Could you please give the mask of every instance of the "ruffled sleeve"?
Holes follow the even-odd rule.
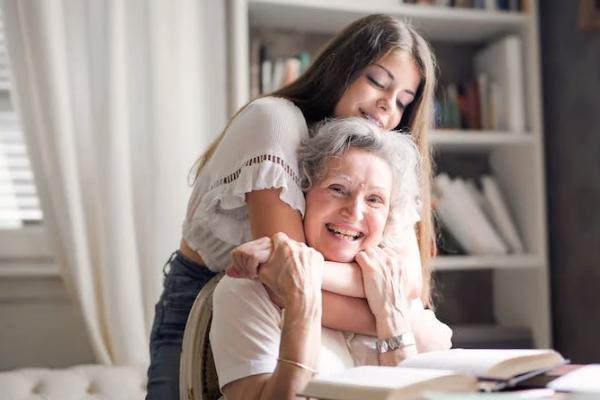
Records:
[[[216,151],[200,173],[189,203],[187,217],[184,223],[184,237],[189,244],[214,263],[223,264],[222,260],[215,259],[222,256],[224,244],[217,241],[227,243],[232,247],[251,239],[245,196],[248,192],[272,188],[281,188],[280,199],[304,215],[305,205],[298,172],[296,151],[302,139],[308,136],[308,129],[301,111],[291,102],[282,98],[266,97],[252,102],[232,120]]]

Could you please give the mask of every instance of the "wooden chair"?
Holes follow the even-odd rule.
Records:
[[[199,293],[190,312],[184,333],[180,363],[180,400],[218,400],[221,396],[212,351],[210,346],[209,335],[212,318],[212,297],[216,286],[224,274],[219,274],[210,280]]]

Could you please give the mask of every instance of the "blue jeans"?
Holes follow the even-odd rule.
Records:
[[[171,255],[163,269],[164,276],[163,291],[158,302],[155,307],[155,315],[150,338],[150,352],[151,362],[148,371],[147,400],[179,400],[179,378],[180,356],[184,331],[191,308],[198,294],[204,285],[216,274],[204,266],[198,264],[182,255],[178,250]]]

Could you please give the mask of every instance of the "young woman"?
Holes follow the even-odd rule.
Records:
[[[301,178],[306,194],[305,234],[308,247],[281,234],[247,243],[233,250],[233,262],[236,269],[246,269],[245,261],[259,261],[257,280],[223,278],[217,287],[213,298],[214,310],[210,336],[220,386],[227,399],[293,399],[314,372],[328,373],[355,365],[374,364],[395,365],[420,349],[418,338],[424,333],[417,321],[424,320],[419,310],[411,306],[410,290],[404,266],[393,248],[397,247],[397,233],[413,227],[418,217],[416,212],[419,188],[416,170],[418,155],[409,135],[387,134],[368,121],[356,118],[330,121],[320,126],[316,134],[303,142],[299,151]],[[321,289],[324,272],[330,267],[323,260],[345,262],[356,260],[361,269],[366,297],[375,322],[378,341],[321,327]],[[435,319],[428,318],[437,331],[449,339],[449,328]]]
[[[270,95],[256,100],[243,107],[229,122],[223,133],[201,160],[184,222],[180,249],[170,258],[165,267],[164,290],[157,304],[150,345],[151,363],[148,373],[148,399],[177,398],[181,342],[189,311],[200,289],[214,274],[228,266],[232,249],[241,243],[282,232],[297,242],[305,242],[302,220],[304,214],[304,198],[298,177],[296,149],[312,125],[326,118],[360,117],[370,120],[384,130],[401,129],[411,132],[421,154],[422,182],[420,216],[416,229],[406,230],[401,251],[404,263],[422,266],[422,284],[416,286],[425,306],[430,304],[430,258],[433,252],[433,232],[430,215],[428,130],[431,125],[435,79],[433,56],[426,41],[408,25],[394,18],[382,15],[374,15],[357,20],[337,35],[325,48],[312,65],[297,81]],[[371,312],[366,301],[352,295],[361,294],[360,267],[354,263],[336,263],[327,268],[323,281],[323,325],[340,330],[371,334],[376,333]],[[354,318],[344,318],[350,311]]]

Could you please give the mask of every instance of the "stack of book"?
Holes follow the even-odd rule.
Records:
[[[477,77],[467,82],[452,82],[443,86],[436,97],[436,124],[438,128],[447,129],[490,130],[520,133],[525,132],[525,105],[523,88],[522,53],[522,46],[521,39],[516,36],[507,36],[494,42],[477,53],[474,59],[474,70]]]
[[[288,57],[270,57],[267,46],[257,41],[252,41],[251,45],[250,74],[250,92],[251,98],[255,98],[263,94],[266,94],[276,90],[294,81],[307,69],[310,64],[310,56],[308,52],[302,51]]]
[[[458,177],[453,179],[445,174],[440,174],[434,179],[435,209],[437,215],[446,229],[466,253],[476,255],[497,255],[509,253],[521,253],[525,250],[499,186],[495,178],[487,175],[480,177],[480,188],[471,180],[464,180]]]
[[[468,8],[483,9],[491,11],[500,10],[500,11],[523,12],[529,11],[529,5],[528,0],[399,0],[402,2],[409,4],[421,4],[441,6],[447,7]]]

